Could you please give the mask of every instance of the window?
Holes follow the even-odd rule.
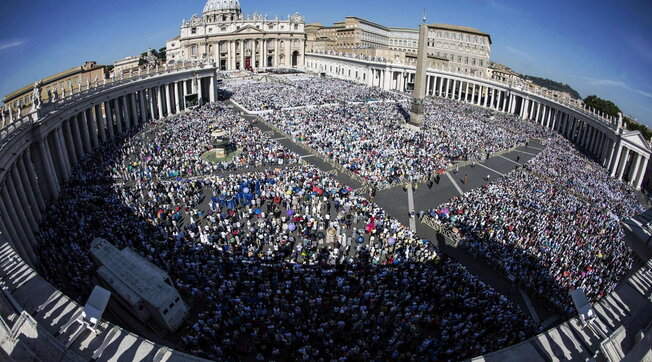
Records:
[[[166,309],[168,308],[164,309],[163,313],[164,315],[168,313],[168,309]]]
[[[197,31],[196,27],[192,27],[194,28],[191,28],[191,34],[196,34],[197,32]]]

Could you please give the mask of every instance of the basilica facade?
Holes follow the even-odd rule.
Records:
[[[252,13],[243,14],[238,0],[208,0],[200,17],[196,14],[188,20],[183,20],[180,31],[180,35],[167,42],[167,62],[176,62],[193,60],[214,62],[222,70],[255,70],[269,67],[294,68],[302,67],[304,63],[306,34],[304,29],[305,21],[299,14],[289,15],[284,19],[270,18],[265,14]]]

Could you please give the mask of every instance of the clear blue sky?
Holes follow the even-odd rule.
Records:
[[[298,0],[241,0],[243,12],[258,12],[282,16],[298,11],[307,21],[329,24],[346,16],[358,16],[389,26],[415,27],[419,24],[423,8],[427,9],[428,22],[470,26],[491,34],[493,42],[491,53],[492,60],[508,65],[516,71],[568,83],[585,96],[593,94],[612,100],[622,109],[652,127],[652,0],[548,1],[476,0],[441,1],[337,0],[322,1]],[[81,64],[87,60],[95,60],[101,64],[111,64],[114,60],[141,53],[149,47],[158,48],[165,46],[165,41],[177,35],[180,21],[202,11],[205,0],[142,0],[80,1],[36,0],[32,1],[0,0],[0,96],[43,77]]]

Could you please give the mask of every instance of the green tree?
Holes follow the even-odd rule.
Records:
[[[624,117],[623,119],[626,126],[628,130],[637,130],[648,140],[652,138],[652,131],[647,127],[641,124],[629,117]]]
[[[618,106],[617,106],[611,101],[600,98],[595,95],[588,95],[584,100],[584,104],[597,110],[605,113],[612,116],[617,117],[619,112],[621,112]]]

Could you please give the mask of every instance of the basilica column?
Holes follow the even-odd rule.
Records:
[[[240,65],[239,69],[241,70],[245,70],[245,40],[241,39],[242,40],[239,40],[240,51],[239,52],[240,56],[239,57],[240,61]]]
[[[274,50],[273,67],[279,67],[279,38],[275,38],[274,41]]]
[[[230,42],[229,40],[229,70],[235,70],[236,68],[236,61],[237,57],[236,52],[236,42],[235,40],[231,40]]]
[[[302,68],[305,68],[305,40],[303,39],[299,39],[299,63]]]

